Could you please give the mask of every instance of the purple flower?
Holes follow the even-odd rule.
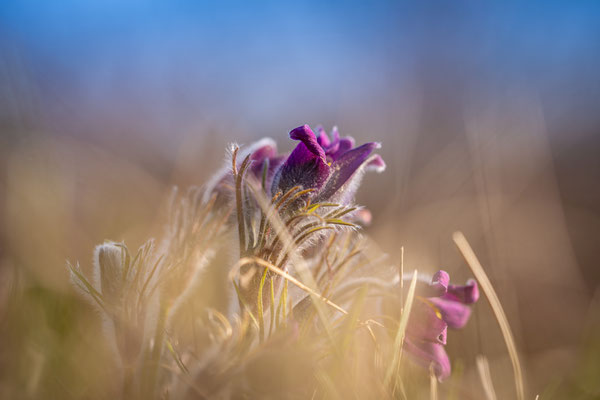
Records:
[[[317,136],[307,124],[290,131],[290,138],[300,141],[289,155],[279,155],[273,140],[265,139],[243,150],[237,148],[233,150],[235,166],[230,166],[219,173],[208,186],[206,194],[217,197],[216,204],[225,204],[235,199],[241,256],[253,255],[264,259],[280,268],[285,268],[292,251],[305,250],[334,229],[350,229],[356,226],[350,221],[369,222],[369,213],[351,205],[356,190],[365,171],[369,170],[384,171],[385,164],[379,155],[371,154],[380,144],[372,142],[354,148],[354,140],[348,137],[340,138],[336,128],[332,131],[331,138],[319,127]],[[244,282],[240,281],[238,289],[241,298],[252,307],[259,302],[257,298],[262,280],[263,292],[261,298],[263,309],[269,305],[269,285],[264,284],[272,275],[263,275],[263,266],[248,264],[240,267],[240,276],[245,276]],[[294,244],[293,249],[283,241],[267,216],[271,214],[262,210],[252,193],[259,182],[264,186],[265,193],[273,199],[274,208],[283,219]],[[234,183],[232,170],[236,170]],[[314,207],[308,212],[309,203]],[[280,279],[274,277],[276,285]]]
[[[340,138],[337,129],[333,128],[331,140],[322,128],[318,128],[318,137],[307,124],[294,129],[290,133],[290,138],[301,141],[296,147],[274,175],[271,187],[271,193],[285,192],[296,186],[300,186],[304,189],[316,189],[312,196],[315,201],[330,201],[345,204],[351,201],[365,170],[374,170],[380,172],[385,169],[385,164],[379,155],[370,155],[374,150],[380,147],[379,143],[371,142],[354,148],[354,140],[349,137]]]
[[[313,201],[323,201],[347,204],[351,202],[364,172],[370,170],[380,172],[385,169],[385,164],[381,156],[370,154],[376,149],[380,147],[379,143],[371,142],[354,148],[354,139],[347,137],[340,138],[337,128],[332,129],[331,139],[322,127],[317,128],[317,136],[307,124],[290,131],[290,138],[301,141],[289,155],[279,155],[274,140],[264,139],[240,151],[237,158],[240,162],[250,154],[251,165],[245,177],[261,181],[266,162],[268,166],[266,173],[265,188],[272,196],[279,192],[284,193],[296,186],[315,190],[310,196]],[[231,169],[229,165],[219,172],[208,185],[207,196],[215,192],[220,196],[230,195],[232,186]]]
[[[415,299],[408,326],[404,347],[421,364],[428,367],[432,362],[434,371],[440,381],[450,376],[451,368],[449,359],[443,346],[446,344],[447,328],[459,329],[465,326],[470,316],[471,310],[468,305],[476,302],[479,297],[478,285],[475,280],[468,280],[466,284],[462,286],[449,284],[449,274],[441,270],[435,274],[430,283],[419,288],[420,294]]]

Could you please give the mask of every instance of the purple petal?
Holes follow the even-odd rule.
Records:
[[[447,272],[440,270],[434,274],[434,275],[431,279],[423,277],[419,277],[417,288],[417,294],[422,297],[430,298],[442,296],[446,294],[449,282],[449,276]],[[409,280],[412,276],[405,276],[405,280]]]
[[[340,139],[339,131],[337,126],[334,126],[331,133],[333,142],[338,142]]]
[[[334,161],[331,167],[332,172],[325,185],[318,195],[318,199],[321,201],[331,198],[335,193],[343,187],[352,176],[361,166],[369,156],[374,149],[379,147],[379,143],[368,143],[351,150],[342,155],[338,160]],[[354,190],[357,188],[350,188]]]
[[[255,149],[251,154],[250,159],[252,163],[250,167],[250,171],[254,177],[260,180],[263,172],[264,164],[268,159],[269,165],[267,175],[267,182],[272,177],[275,170],[280,166],[284,158],[280,157],[277,157],[277,147],[273,144],[268,143]]]
[[[442,319],[447,323],[449,327],[458,329],[464,327],[468,321],[471,313],[470,307],[460,302],[446,299],[443,297],[433,297],[427,299],[438,309],[442,316]]]
[[[250,167],[255,176],[262,174],[262,162],[265,158],[277,155],[277,147],[275,142],[269,138],[264,138],[246,147],[242,147],[239,152],[237,158],[239,166],[245,157],[250,153],[253,161]],[[217,204],[226,204],[227,200],[227,194],[232,181],[231,162],[229,161],[206,183],[206,187],[203,199],[204,202],[208,201],[211,196],[216,193],[218,196]],[[255,171],[259,171],[257,174]]]
[[[326,132],[322,126],[318,126],[317,128],[317,132],[318,136],[317,135],[317,140],[320,146],[325,149],[329,147],[331,144],[331,142]]]
[[[285,192],[295,186],[299,185],[305,189],[314,188],[320,188],[328,178],[330,174],[330,169],[326,162],[325,153],[323,149],[319,144],[313,132],[307,124],[291,131],[289,137],[301,141],[292,152],[280,169],[276,173],[273,179],[272,192],[274,194],[278,191]]]
[[[435,290],[440,292],[440,295],[444,294],[447,292],[450,280],[449,274],[445,270],[440,270],[436,272],[432,278],[430,286]]]
[[[268,158],[276,157],[277,153],[277,149],[275,145],[268,143],[253,151],[250,158],[252,161],[261,162]]]
[[[354,139],[350,137],[345,137],[340,139],[337,143],[337,148],[331,150],[330,156],[334,161],[340,158],[354,147],[355,143]],[[336,142],[335,138],[333,142]],[[339,134],[336,136],[339,137]]]
[[[250,168],[251,170],[251,174],[260,182],[262,179],[263,170],[265,162],[268,162],[268,165],[266,177],[266,189],[270,190],[273,179],[276,173],[281,166],[287,158],[286,156],[278,156],[266,158],[260,161],[253,161],[253,162]]]
[[[320,158],[324,163],[326,160],[324,150],[318,142],[314,133],[307,124],[294,129],[290,133],[290,138],[301,141],[290,155],[288,161],[295,163],[303,163],[312,160],[315,156]]]
[[[386,168],[386,165],[384,161],[379,154],[375,154],[368,159],[366,165],[366,169],[368,170],[372,170],[379,173],[383,172]]]
[[[328,158],[328,162],[333,160],[330,155],[338,151],[339,145],[339,134],[335,131],[336,133],[331,140],[321,125],[318,128],[318,135],[317,139],[319,144],[323,147]]]
[[[447,324],[442,320],[435,307],[426,300],[418,301],[413,305],[407,330],[410,337],[442,344],[446,344],[447,330]]]
[[[477,282],[472,279],[467,281],[466,285],[450,285],[448,288],[448,292],[445,298],[461,302],[466,304],[470,304],[474,303],[478,300],[479,296],[479,292]]]
[[[427,368],[433,362],[433,368],[437,378],[441,381],[449,377],[451,372],[451,367],[449,358],[442,344],[424,341],[415,340],[411,338],[406,338],[404,342],[404,347],[408,353],[412,354],[414,359],[420,364]]]

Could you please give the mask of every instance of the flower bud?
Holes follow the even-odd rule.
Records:
[[[112,242],[107,242],[96,247],[94,254],[94,265],[97,284],[99,282],[100,290],[105,300],[111,303],[116,303],[121,295],[123,266],[125,255],[125,249],[122,245]]]
[[[97,290],[101,293],[106,314],[108,319],[107,334],[114,343],[124,365],[129,367],[133,364],[140,353],[143,335],[143,329],[145,316],[144,311],[140,312],[137,307],[140,280],[133,281],[135,273],[127,273],[126,268],[135,270],[146,267],[139,256],[132,261],[130,259],[128,250],[124,243],[107,242],[96,247],[94,254],[94,265]]]

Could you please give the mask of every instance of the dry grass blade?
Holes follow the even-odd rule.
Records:
[[[478,281],[490,304],[498,322],[506,344],[513,368],[517,397],[520,400],[524,400],[524,386],[521,367],[514,339],[508,320],[497,295],[488,277],[469,244],[464,236],[460,231],[453,234],[453,239]]]
[[[410,314],[415,294],[417,279],[417,270],[414,270],[413,277],[409,289],[404,310],[403,311],[401,316],[397,333],[396,332],[393,348],[393,357],[392,361],[388,367],[385,378],[384,383],[386,387],[390,384],[393,377],[397,376],[399,369],[402,352],[402,348]]]
[[[368,286],[366,285],[359,290],[354,299],[354,302],[349,310],[349,314],[344,323],[341,332],[341,340],[340,349],[345,352],[350,346],[353,337],[353,333],[360,323],[360,313],[362,312],[368,292]]]
[[[438,385],[437,387],[438,382],[437,378],[435,374],[434,368],[432,363],[429,368],[430,380],[430,400],[438,400]]]
[[[404,298],[403,300],[404,292],[404,246],[401,246],[401,254],[400,271],[399,275],[400,279],[399,284],[400,282],[400,308],[401,312],[403,311],[404,303]]]
[[[179,369],[185,374],[189,374],[189,370],[188,369],[185,365],[181,357],[177,351],[175,349],[170,339],[165,340],[166,346],[176,363]]]
[[[480,379],[482,383],[487,400],[496,400],[496,396],[495,391],[492,380],[488,361],[486,357],[482,355],[478,355],[476,359],[477,367]]]

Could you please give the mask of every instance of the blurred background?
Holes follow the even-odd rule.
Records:
[[[71,1],[49,2],[4,0],[0,6],[0,314],[0,396],[20,378],[26,394],[43,385],[55,395],[78,392],[67,383],[76,376],[81,387],[94,384],[77,371],[77,352],[47,355],[44,349],[51,345],[61,349],[94,328],[94,315],[70,290],[64,260],[80,261],[84,269],[90,266],[93,247],[105,239],[124,240],[133,248],[161,232],[167,195],[172,185],[203,184],[223,162],[227,143],[248,144],[264,136],[275,138],[283,151],[293,148],[287,132],[300,124],[334,126],[361,142],[380,141],[388,169],[381,175],[367,177],[357,199],[373,211],[373,224],[365,230],[396,263],[404,245],[406,267],[431,272],[444,267],[458,283],[472,276],[452,243],[451,232],[463,230],[488,272],[505,307],[522,353],[528,391],[550,398],[600,395],[594,376],[599,372],[598,289],[600,278],[600,3],[593,1],[470,2],[466,1],[395,2],[391,1],[266,2],[221,1],[218,5],[192,1]],[[475,354],[487,354],[500,398],[513,397],[512,375],[502,338],[486,301],[480,301],[466,332],[450,336],[449,350],[454,360],[465,365],[465,377],[478,385],[472,366]]]

